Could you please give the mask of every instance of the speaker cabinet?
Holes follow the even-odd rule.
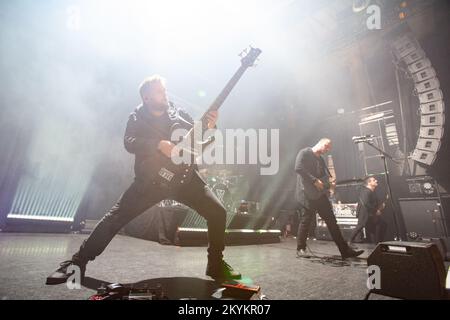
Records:
[[[440,204],[437,199],[430,198],[432,199],[399,199],[399,203],[407,235],[409,240],[414,240],[418,238],[442,238],[446,237],[446,221],[441,211]]]
[[[372,289],[371,292],[392,297],[404,299],[446,299],[446,293],[445,287],[446,275],[444,262],[437,246],[435,243],[405,242],[384,242],[379,244],[368,258],[367,262],[369,266],[378,266],[380,269],[380,288]]]

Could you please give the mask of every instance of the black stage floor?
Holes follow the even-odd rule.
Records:
[[[70,257],[78,248],[87,235],[73,234],[46,234],[0,233],[0,299],[80,299],[85,300],[96,292],[101,283],[120,283],[124,284],[145,282],[151,286],[160,283],[170,299],[190,298],[195,299],[209,299],[217,286],[209,277],[205,276],[206,258],[206,247],[187,247],[165,246],[158,243],[120,235],[116,236],[103,254],[94,261],[88,264],[85,282],[81,288],[71,290],[65,285],[49,286],[45,285],[46,276],[57,268],[60,262]],[[226,261],[243,274],[245,281],[259,285],[262,293],[269,300],[324,299],[363,299],[367,292],[366,283],[366,259],[373,247],[368,245],[360,245],[366,250],[361,259],[352,260],[343,265],[339,260],[301,259],[296,257],[296,239],[287,238],[276,244],[237,246],[228,246],[225,251]],[[309,245],[313,252],[319,256],[331,257],[339,253],[333,242],[310,240]],[[382,296],[372,294],[371,299],[387,299]]]

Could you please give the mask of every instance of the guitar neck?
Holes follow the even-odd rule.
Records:
[[[336,180],[336,173],[335,171],[333,159],[331,155],[328,155],[327,160],[327,164],[328,172],[329,172],[331,176],[330,177],[331,180]]]
[[[235,86],[244,73],[248,66],[241,66],[236,72],[233,76],[228,82],[224,88],[208,109],[203,115],[201,118],[202,122],[206,121],[206,115],[211,111],[215,111],[219,109],[232,90]]]

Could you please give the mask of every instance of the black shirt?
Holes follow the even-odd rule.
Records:
[[[367,217],[373,216],[375,215],[377,211],[379,206],[379,202],[377,197],[376,192],[366,187],[363,187],[360,193],[357,210],[358,217],[360,215],[367,215]]]

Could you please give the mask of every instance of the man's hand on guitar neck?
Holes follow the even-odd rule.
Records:
[[[218,111],[216,110],[212,111],[209,111],[206,115],[207,121],[207,125],[208,129],[212,129],[215,128],[217,120],[218,120]]]
[[[325,185],[320,179],[316,179],[314,182],[314,186],[320,191],[324,190],[326,186]],[[329,187],[330,191],[334,192],[336,185],[336,181],[331,179],[330,179],[329,183]]]
[[[332,197],[335,193],[336,189],[336,179],[330,179],[330,187],[329,192],[330,190],[330,195],[332,195]]]

